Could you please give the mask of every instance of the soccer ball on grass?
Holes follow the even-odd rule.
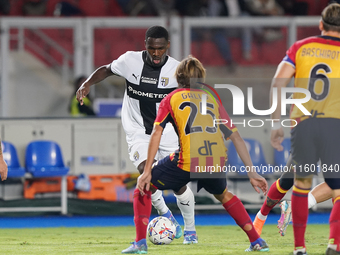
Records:
[[[165,217],[159,216],[150,221],[148,225],[147,231],[147,235],[150,241],[154,244],[159,245],[166,244],[170,244],[173,240],[175,238],[176,232],[176,227],[171,220]]]

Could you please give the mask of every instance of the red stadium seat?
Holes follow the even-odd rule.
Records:
[[[110,0],[108,1],[107,12],[108,16],[112,16],[116,17],[121,16],[126,16],[126,15],[123,11],[120,5],[118,4],[116,0]]]
[[[46,16],[54,16],[54,13],[57,2],[58,3],[62,1],[60,0],[48,0],[47,3],[46,12]],[[78,7],[78,1],[76,0],[61,0],[64,2],[70,3],[71,4],[76,7]]]
[[[23,14],[22,10],[23,0],[11,0],[10,3],[11,6],[10,11],[10,15],[13,16],[22,16]]]
[[[107,16],[107,8],[106,1],[104,0],[95,0],[97,1],[91,0],[79,0],[79,4],[78,5],[80,9],[84,12],[86,16]]]
[[[47,16],[53,16],[54,14],[54,12],[56,4],[60,2],[59,0],[49,0],[48,2],[47,0],[46,15]]]
[[[41,31],[52,39],[57,42],[61,40],[72,41],[73,41],[73,29],[69,28],[52,28],[48,29],[40,29]]]
[[[94,64],[96,67],[108,64],[112,61],[110,54],[110,46],[109,42],[105,41],[95,41],[94,44]]]
[[[109,41],[119,39],[122,37],[121,29],[115,28],[102,28],[98,29],[98,28],[94,30],[94,40],[97,41]]]
[[[320,15],[322,9],[318,9],[317,2],[318,2],[320,1],[310,0],[298,0],[298,2],[306,2],[308,5],[308,15]]]
[[[129,40],[131,40],[137,42],[144,42],[145,39],[145,35],[146,29],[134,28],[126,28],[128,29],[124,29],[123,36],[124,36]]]
[[[128,51],[141,50],[140,48],[137,48],[135,43],[128,40],[122,40],[120,41],[114,40],[110,42],[110,49],[109,47],[110,57],[111,61],[118,58],[120,55]]]

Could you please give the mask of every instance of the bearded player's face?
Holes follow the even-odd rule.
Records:
[[[166,54],[168,49],[171,43],[164,38],[154,38],[148,37],[145,41],[145,47],[147,51],[147,62],[153,66],[159,66],[163,65],[166,58]]]

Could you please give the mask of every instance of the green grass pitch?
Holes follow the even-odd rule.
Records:
[[[91,228],[45,228],[23,229],[0,229],[0,255],[11,254],[20,255],[24,254],[45,255],[60,254],[65,255],[72,254],[120,254],[122,250],[128,247],[130,242],[134,239],[135,233],[134,227],[95,227]],[[199,243],[195,245],[182,245],[183,238],[173,241],[170,245],[158,246],[148,243],[149,247],[148,254],[176,255],[180,254],[187,255],[210,254],[214,255],[231,254],[250,254],[243,251],[249,246],[247,238],[243,231],[236,226],[198,226],[197,231],[199,239]],[[291,254],[293,249],[293,239],[292,226],[289,226],[287,231],[286,236],[282,237],[278,234],[278,230],[275,225],[265,225],[262,236],[270,246],[270,251],[262,254]],[[329,227],[328,225],[308,225],[306,235],[307,250],[309,255],[324,254],[327,246]]]

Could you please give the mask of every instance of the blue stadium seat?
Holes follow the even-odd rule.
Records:
[[[287,161],[290,154],[291,142],[290,138],[285,138],[282,143],[283,149],[283,151],[277,151],[275,148],[274,153],[274,162],[276,166],[286,166]]]
[[[262,146],[261,145],[257,140],[251,139],[244,139],[245,142],[252,161],[254,166],[258,166],[257,171],[258,173],[262,174],[261,170],[260,172],[260,167],[269,165],[266,162]],[[246,175],[248,173],[244,170],[240,168],[244,165],[241,159],[237,153],[236,149],[233,143],[231,142],[228,149],[228,162],[231,167],[235,165],[238,174],[242,175]]]
[[[63,176],[68,174],[69,168],[64,166],[63,158],[62,155],[61,150],[59,146],[56,142],[51,141],[47,141],[34,141],[28,144],[26,151],[26,168],[27,172],[31,173],[33,177],[46,177]]]
[[[8,167],[8,178],[19,178],[24,176],[25,174],[25,170],[24,168],[20,166],[16,149],[12,143],[4,141],[2,141],[3,157]]]

